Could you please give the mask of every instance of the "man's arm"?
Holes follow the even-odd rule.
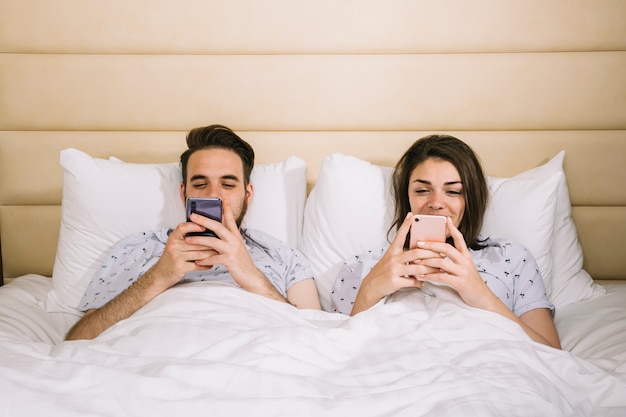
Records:
[[[298,308],[305,309],[321,309],[316,285],[313,278],[304,279],[292,285],[286,292],[286,297],[283,297],[277,289],[272,285],[270,281],[259,269],[255,267],[256,272],[250,275],[257,276],[253,279],[240,280],[239,283],[242,288],[248,291],[274,300],[288,303]]]
[[[198,228],[189,223],[181,223],[175,230],[171,232],[161,255],[157,262],[141,276],[129,287],[101,308],[87,311],[83,317],[72,327],[66,336],[66,340],[85,339],[92,339],[114,324],[130,316],[157,296],[178,282],[188,272],[196,270],[209,269],[209,267],[198,266],[192,261],[212,250],[201,246],[187,244],[185,234]]]
[[[314,309],[321,310],[318,292],[314,279],[310,278],[309,279],[305,279],[294,284],[287,290],[287,300],[293,305],[301,309]]]
[[[305,279],[293,285],[287,292],[287,297],[283,297],[279,291],[274,287],[268,278],[255,264],[251,257],[240,230],[233,217],[228,201],[224,200],[223,223],[195,214],[190,215],[190,220],[218,234],[219,239],[199,236],[187,238],[188,242],[204,246],[213,250],[200,253],[195,259],[195,265],[209,267],[216,264],[223,265],[229,272],[236,283],[245,290],[278,301],[287,302],[301,308],[314,308],[321,309],[316,287],[313,279]]]
[[[156,279],[151,269],[128,288],[100,309],[96,309],[88,310],[84,315],[70,330],[66,336],[66,340],[93,339],[107,329],[116,323],[130,316],[158,295],[165,291],[170,285],[163,284],[161,280]]]

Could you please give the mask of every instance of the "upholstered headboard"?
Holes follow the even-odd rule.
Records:
[[[79,0],[0,2],[0,239],[3,277],[11,278],[30,272],[51,275],[59,227],[62,181],[58,151],[71,146],[101,157],[115,156],[130,162],[174,162],[184,147],[184,132],[195,126],[218,123],[232,127],[255,146],[260,163],[277,161],[294,154],[307,161],[309,189],[313,186],[323,157],[337,151],[390,167],[412,141],[426,133],[447,132],[464,139],[478,151],[489,175],[510,176],[544,162],[561,150],[566,150],[565,169],[573,206],[573,214],[585,255],[585,268],[597,280],[626,278],[626,186],[626,24],[626,4],[622,0],[587,2],[552,1],[498,2],[488,0],[435,2],[420,1],[298,2],[283,0],[261,1],[133,1],[83,2]]]

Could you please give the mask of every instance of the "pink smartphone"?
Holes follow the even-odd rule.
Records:
[[[417,242],[421,241],[436,242],[446,242],[446,217],[437,215],[415,215],[411,224],[409,248],[413,249],[417,247]]]

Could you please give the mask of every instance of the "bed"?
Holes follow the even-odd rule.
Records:
[[[626,215],[626,52],[625,5],[619,1],[584,3],[532,1],[514,4],[481,0],[473,2],[365,2],[214,1],[152,2],[0,1],[0,346],[0,416],[113,416],[229,415],[297,416],[626,416]],[[533,342],[511,321],[465,306],[451,290],[428,285],[423,290],[398,293],[353,318],[330,312],[330,290],[342,260],[385,243],[390,217],[389,175],[397,158],[418,137],[437,132],[454,134],[478,152],[488,176],[491,197],[483,232],[513,238],[529,248],[537,260],[556,310],[555,321],[564,349],[556,350]],[[311,262],[324,311],[301,310],[222,284],[185,284],[170,289],[132,316],[90,341],[63,341],[65,333],[81,317],[76,307],[91,275],[113,243],[130,233],[178,224],[185,216],[177,195],[180,172],[177,162],[188,129],[213,123],[227,124],[253,145],[258,157],[252,178],[256,194],[244,221],[247,227],[264,230],[300,249]]]

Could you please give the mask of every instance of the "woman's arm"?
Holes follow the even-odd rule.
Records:
[[[455,248],[447,244],[420,242],[420,246],[434,251],[438,251],[446,255],[446,259],[430,258],[423,261],[423,262],[437,269],[437,272],[423,275],[418,278],[423,281],[430,281],[444,283],[455,289],[467,305],[497,313],[518,323],[522,328],[533,340],[555,348],[561,348],[557,332],[548,309],[542,308],[531,310],[518,317],[491,291],[478,272],[473,259],[466,245],[462,235],[452,223],[448,220],[448,229],[454,240]]]
[[[476,307],[485,309],[499,314],[519,324],[529,337],[535,341],[554,348],[561,349],[560,340],[549,309],[545,308],[534,309],[527,312],[518,317],[500,300],[492,293],[496,300],[491,300],[491,303],[487,303],[481,307],[476,305]]]
[[[558,349],[561,349],[560,339],[556,327],[552,318],[552,314],[550,310],[545,308],[530,310],[519,317],[520,323],[522,327],[531,338],[536,341]]]

